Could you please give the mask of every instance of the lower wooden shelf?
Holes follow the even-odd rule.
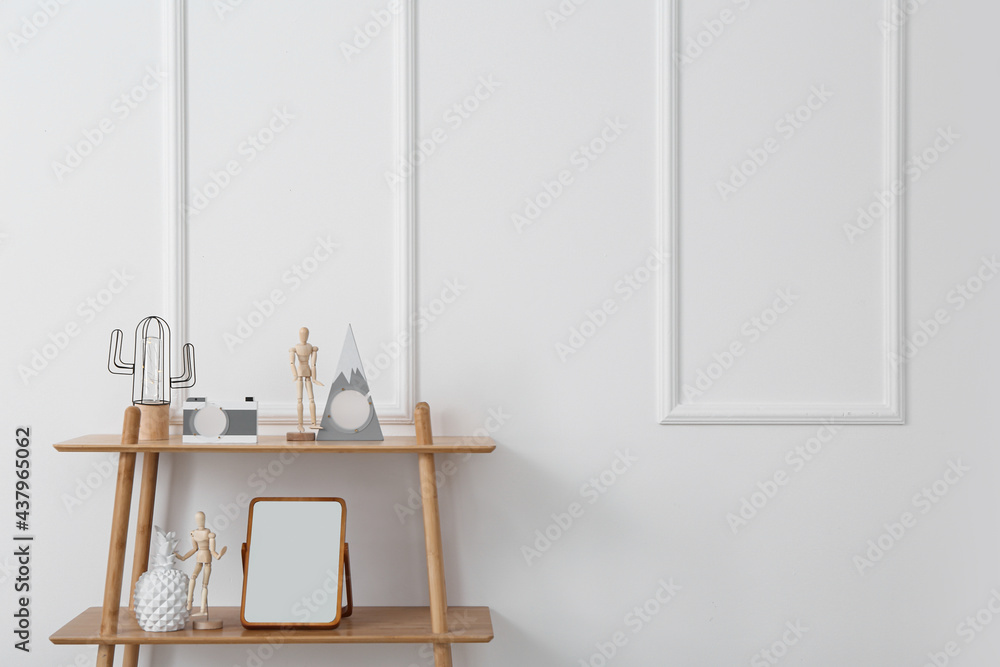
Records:
[[[100,636],[101,607],[91,607],[49,637],[52,643],[63,645],[85,645],[108,644],[122,645],[189,644],[256,644],[275,643],[298,644],[359,643],[486,643],[494,638],[489,607],[448,607],[448,633],[434,634],[431,629],[429,607],[355,607],[352,616],[343,619],[339,627],[332,630],[309,630],[295,629],[249,630],[240,625],[240,607],[212,607],[212,620],[223,620],[224,626],[221,630],[209,631],[186,630],[160,633],[146,632],[139,628],[130,610],[121,607],[117,634]]]

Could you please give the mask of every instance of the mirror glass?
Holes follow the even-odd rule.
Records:
[[[344,502],[339,499],[266,499],[256,499],[251,506],[247,562],[245,572],[243,616],[244,623],[285,625],[304,624],[330,624],[339,621],[342,590],[342,561],[346,520]]]
[[[331,417],[337,426],[346,431],[352,431],[363,428],[371,420],[371,411],[368,398],[360,392],[352,390],[347,390],[338,393],[334,398],[331,404]]]

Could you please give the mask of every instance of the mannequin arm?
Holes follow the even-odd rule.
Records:
[[[314,347],[311,357],[311,364],[312,382],[319,386],[325,386],[322,382],[318,381],[318,376],[316,368],[318,359],[318,347]]]
[[[214,534],[209,540],[209,549],[212,554],[217,561],[226,553],[227,547],[223,547],[222,552],[216,552],[216,542]]]
[[[184,555],[178,554],[180,553],[174,550],[174,554],[180,561],[186,561],[190,557],[197,552],[198,549],[196,540],[192,539],[192,549]]]
[[[296,366],[296,356],[294,348],[290,348],[290,364],[292,371],[293,377],[293,381],[298,379],[298,372]]]

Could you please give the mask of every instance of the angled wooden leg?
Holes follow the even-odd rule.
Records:
[[[149,556],[159,456],[158,452],[144,452],[139,501],[136,533],[129,600],[129,608],[133,608],[135,587],[140,576],[147,570]],[[140,645],[125,645],[123,652],[123,667],[137,667]]]
[[[114,663],[115,645],[101,645],[100,644],[96,663],[97,667],[111,667]]]
[[[136,454],[123,452],[119,455],[119,460],[107,570],[100,633],[101,637],[113,634],[117,631],[124,566],[124,559],[127,542],[128,526],[135,467]],[[136,444],[138,440],[140,414],[138,408],[131,406],[126,409],[122,437],[122,444]],[[100,644],[96,667],[112,667],[114,660],[115,644]]]
[[[441,634],[448,633],[446,588],[443,561],[441,531],[434,460],[434,454],[421,452],[418,456],[422,500],[429,589],[432,632]],[[432,445],[432,436],[428,403],[420,402],[415,409],[416,437],[419,445]],[[451,643],[434,643],[435,667],[452,667]]]

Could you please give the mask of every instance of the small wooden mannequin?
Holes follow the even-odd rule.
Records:
[[[299,344],[289,349],[290,361],[293,374],[293,380],[296,384],[297,390],[297,405],[298,427],[299,434],[304,432],[303,413],[303,386],[308,394],[310,412],[310,428],[320,428],[316,421],[316,407],[314,397],[313,384],[324,386],[321,382],[316,379],[316,367],[319,348],[308,343],[309,329],[304,327],[299,330]]]
[[[207,617],[208,587],[211,573],[213,556],[218,561],[226,552],[227,548],[223,547],[221,551],[216,552],[215,534],[206,525],[206,518],[204,512],[198,511],[195,516],[196,522],[196,529],[191,531],[192,547],[190,551],[183,555],[175,551],[174,555],[182,562],[197,553],[195,568],[190,578],[189,589],[187,599],[187,609],[191,611],[193,604],[193,596],[197,578],[204,568],[200,614]]]

